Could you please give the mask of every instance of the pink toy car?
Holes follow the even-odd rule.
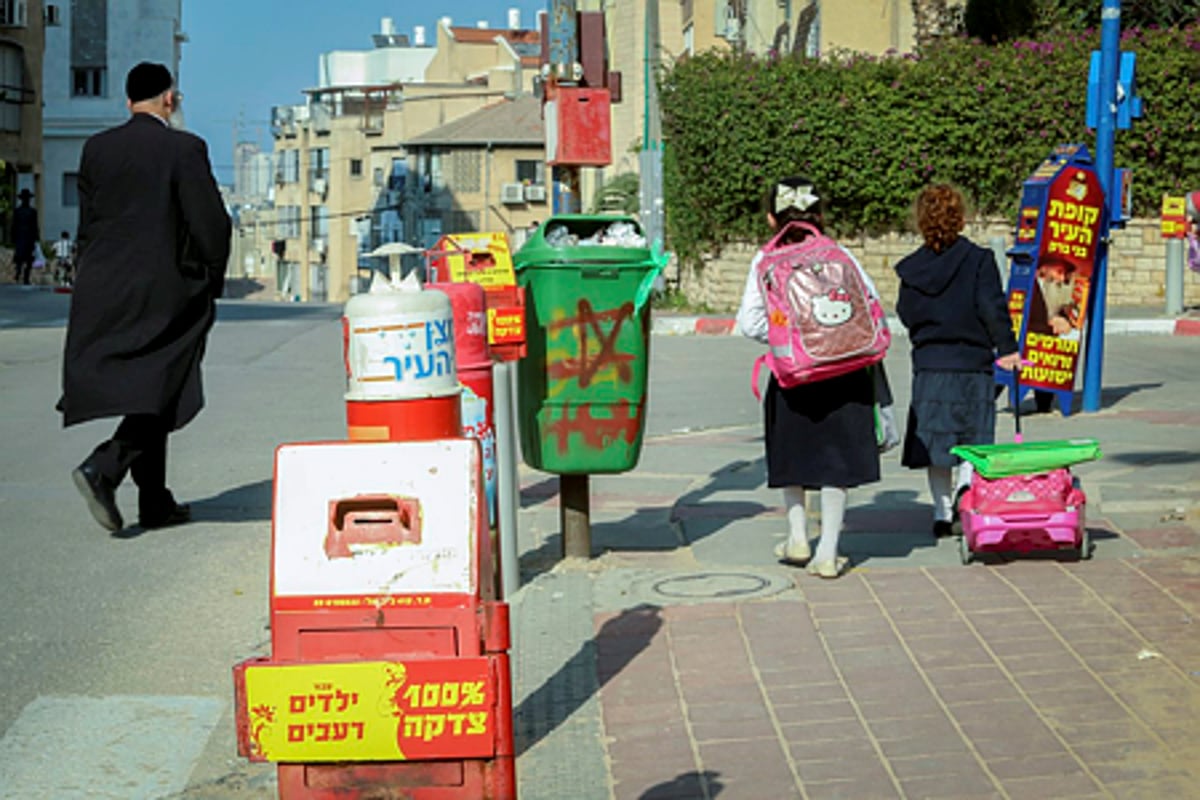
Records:
[[[989,480],[976,473],[969,488],[961,495],[958,508],[961,527],[960,552],[962,563],[969,564],[976,552],[1009,552],[1026,553],[1037,550],[1076,550],[1082,560],[1091,556],[1091,540],[1085,525],[1086,495],[1068,468],[1058,468],[1046,473],[1027,475],[1015,475]]]

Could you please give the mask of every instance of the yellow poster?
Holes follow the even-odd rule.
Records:
[[[245,677],[250,743],[255,756],[277,762],[392,761],[438,758],[488,758],[495,752],[495,694],[487,657],[455,659],[423,659],[400,662],[371,661],[342,663],[268,664],[247,667]]]
[[[501,232],[482,232],[445,235],[435,248],[447,253],[436,258],[447,265],[450,282],[469,282],[478,284],[487,289],[515,286],[516,280],[507,236]]]

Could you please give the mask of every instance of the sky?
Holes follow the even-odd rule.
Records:
[[[220,182],[231,183],[233,141],[258,141],[266,151],[271,148],[269,121],[271,106],[304,103],[303,89],[316,86],[318,55],[332,50],[366,50],[372,48],[371,35],[379,31],[382,17],[392,17],[396,32],[412,34],[414,26],[425,26],[427,43],[436,43],[436,22],[447,15],[455,26],[472,26],[485,19],[493,29],[506,27],[509,7],[520,10],[522,27],[535,28],[537,11],[549,9],[550,1],[520,0],[341,0],[183,0],[183,30],[189,40],[183,45],[179,79],[187,128],[207,140],[214,169]]]

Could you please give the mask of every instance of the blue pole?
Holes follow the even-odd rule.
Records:
[[[549,26],[549,62],[553,82],[573,83],[572,67],[578,58],[577,10],[575,0],[551,0]],[[552,168],[552,210],[554,214],[578,213],[581,208],[579,167],[559,165]]]
[[[1114,144],[1116,123],[1117,79],[1120,39],[1120,0],[1103,0],[1102,12],[1097,139],[1096,144],[1096,166],[1107,204],[1116,188],[1114,184]],[[1095,412],[1100,410],[1102,381],[1107,276],[1110,227],[1108,215],[1103,215],[1097,258],[1091,282],[1092,308],[1088,323],[1086,359],[1083,386],[1083,412]]]

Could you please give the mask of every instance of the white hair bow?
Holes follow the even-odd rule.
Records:
[[[813,193],[813,188],[810,184],[795,187],[779,184],[777,188],[774,213],[779,213],[794,206],[798,211],[806,211],[821,199]]]

